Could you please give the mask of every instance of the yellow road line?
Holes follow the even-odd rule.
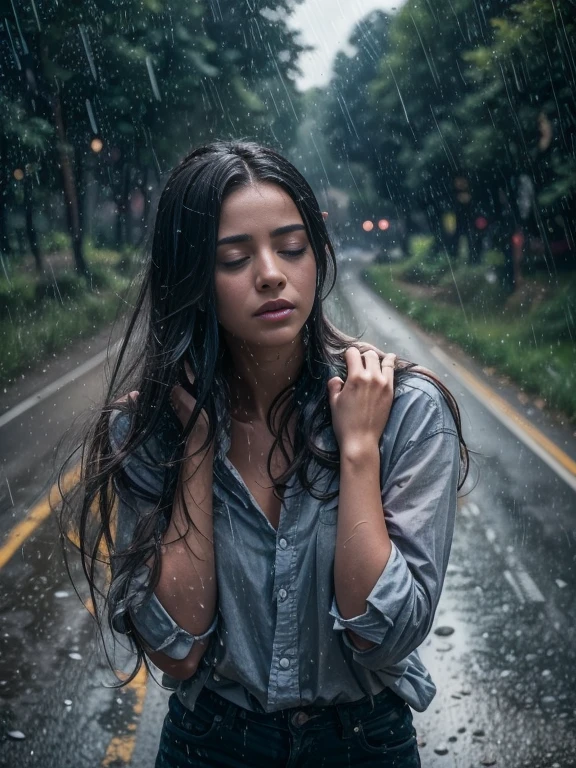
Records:
[[[109,743],[106,753],[101,764],[101,768],[107,768],[115,763],[128,765],[130,763],[135,746],[136,740],[136,725],[132,723],[127,726],[129,734],[118,736],[114,736]],[[135,715],[139,716],[142,714],[147,684],[147,671],[143,665],[135,678],[125,688],[134,692],[135,698],[132,708]]]
[[[46,496],[31,508],[25,518],[13,528],[0,548],[0,568],[4,567],[40,525],[49,517],[51,512],[62,499],[59,487],[55,484]],[[128,735],[114,736],[109,743],[106,753],[101,764],[101,768],[107,768],[115,763],[122,763],[127,765],[130,761],[135,747],[137,724],[131,723],[127,725]],[[147,685],[147,669],[143,666],[134,679],[125,687],[134,693],[133,713],[137,716],[141,716],[143,709]],[[80,467],[78,466],[65,475],[61,484],[64,493],[70,490],[80,480]],[[90,597],[83,602],[88,611],[94,616],[94,606]],[[78,534],[74,531],[69,531],[67,535],[71,542],[79,544]]]
[[[480,402],[484,405],[515,434],[547,463],[572,487],[576,487],[576,462],[524,417],[503,398],[496,393],[467,370],[452,359],[438,347],[434,347],[431,351],[461,383],[465,384],[470,391],[477,396]]]
[[[54,485],[47,496],[31,508],[26,517],[11,530],[6,539],[0,548],[0,569],[4,567],[18,550],[30,536],[49,516],[52,510],[61,500],[61,495],[57,485]],[[65,474],[62,483],[64,493],[79,481],[79,466]]]

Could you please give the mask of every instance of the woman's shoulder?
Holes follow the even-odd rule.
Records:
[[[395,389],[393,406],[390,413],[389,426],[400,431],[405,431],[413,435],[419,435],[423,438],[441,431],[457,432],[455,421],[446,396],[442,390],[442,385],[434,380],[439,378],[437,374],[424,368],[420,367],[399,375]]]

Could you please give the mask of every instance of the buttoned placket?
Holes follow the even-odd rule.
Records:
[[[302,493],[282,503],[276,540],[274,588],[274,595],[276,603],[276,619],[268,691],[268,707],[273,708],[295,706],[300,702],[299,677],[299,668],[298,625],[296,613],[297,601],[293,586],[296,580],[297,546],[298,525],[302,502]]]
[[[297,600],[291,586],[296,579],[297,550],[296,545],[299,519],[302,502],[302,493],[293,494],[294,487],[299,485],[295,477],[288,485],[289,498],[282,502],[275,542],[274,585],[273,593],[276,604],[276,621],[268,690],[268,706],[294,706],[300,703],[298,652]],[[227,486],[227,492],[235,492],[234,486],[239,486],[240,495],[243,505],[254,507],[254,512],[266,520],[264,513],[255,503],[240,474],[223,454],[220,464],[232,479],[232,484]]]

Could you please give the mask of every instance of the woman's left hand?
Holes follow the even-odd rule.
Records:
[[[345,449],[352,452],[361,451],[368,446],[377,446],[387,423],[394,396],[394,367],[396,358],[396,354],[384,354],[381,361],[377,352],[371,349],[362,354],[356,346],[346,349],[345,356],[347,368],[347,378],[345,383],[340,377],[332,377],[328,382],[329,401],[332,415],[332,424],[341,452]]]

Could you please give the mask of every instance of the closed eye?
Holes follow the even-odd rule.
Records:
[[[297,250],[289,250],[279,251],[280,254],[293,258],[297,257],[304,254],[307,249],[307,245]],[[225,268],[232,268],[239,267],[247,261],[249,257],[244,257],[244,258],[230,262],[222,262],[221,265]]]

